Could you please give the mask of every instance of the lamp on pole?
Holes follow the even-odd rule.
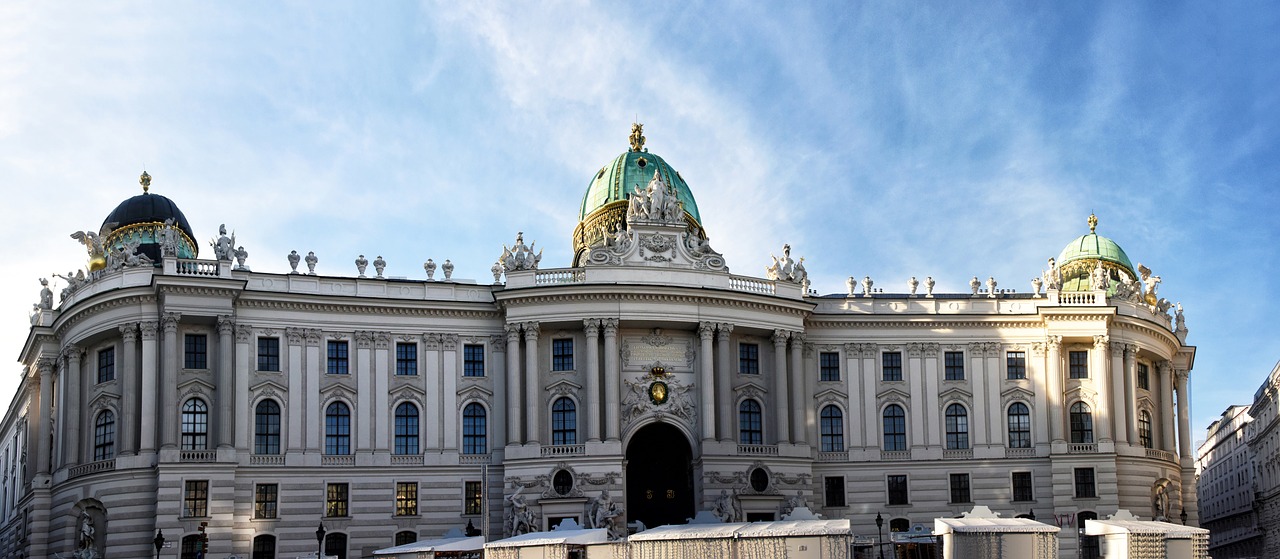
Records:
[[[1184,508],[1180,514],[1180,519],[1184,527],[1187,523],[1188,515]]]
[[[157,559],[159,559],[160,552],[165,543],[165,539],[163,535],[162,530],[158,529],[153,541],[156,552]]]
[[[877,526],[878,534],[877,546],[879,553],[879,559],[884,559],[883,550],[883,535],[882,531],[883,523],[883,519],[880,513],[877,514],[875,521]]]
[[[318,552],[317,559],[323,559],[324,555],[324,549],[323,544],[326,531],[322,522],[319,526],[315,533],[317,539],[318,545]]]

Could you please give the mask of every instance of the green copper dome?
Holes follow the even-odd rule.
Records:
[[[646,151],[627,151],[616,158],[597,172],[590,183],[581,205],[579,219],[583,220],[594,211],[614,202],[627,200],[637,187],[644,189],[653,177],[655,171],[661,174],[667,184],[674,188],[678,199],[682,202],[684,210],[700,224],[700,216],[693,196],[683,177],[660,157]]]
[[[1080,291],[1092,289],[1090,278],[1090,274],[1100,260],[1104,267],[1111,272],[1113,283],[1119,279],[1118,272],[1126,272],[1131,280],[1138,278],[1134,267],[1124,250],[1110,238],[1096,234],[1097,217],[1091,215],[1089,221],[1091,232],[1075,239],[1066,245],[1057,257],[1057,262],[1063,277],[1063,291]]]

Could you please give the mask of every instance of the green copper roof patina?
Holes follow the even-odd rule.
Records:
[[[1134,267],[1124,250],[1110,238],[1096,234],[1097,217],[1091,214],[1089,221],[1091,232],[1075,239],[1064,247],[1057,258],[1057,265],[1061,268],[1063,279],[1062,291],[1083,291],[1092,289],[1089,275],[1099,260],[1103,262],[1103,267],[1111,271],[1113,285],[1118,278],[1117,273],[1122,269],[1132,280],[1138,277]]]
[[[631,148],[598,171],[590,183],[581,205],[579,218],[584,221],[592,212],[611,203],[627,200],[636,187],[645,188],[656,170],[674,190],[685,211],[701,226],[699,212],[692,194],[683,177],[660,157],[647,151],[643,146],[644,137],[640,135],[640,125],[634,125],[631,137]]]

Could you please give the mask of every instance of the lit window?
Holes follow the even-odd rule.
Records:
[[[482,482],[478,481],[467,481],[464,485],[464,515],[480,515],[483,511]]]
[[[348,484],[344,483],[328,483],[326,491],[326,517],[344,517],[348,516]]]
[[[184,489],[184,500],[183,517],[208,517],[208,512],[207,506],[208,502],[208,480],[200,480],[198,481],[186,481]]]
[[[257,484],[255,487],[255,501],[254,518],[267,519],[272,519],[277,518],[278,488],[277,484]]]
[[[418,484],[415,482],[397,482],[396,487],[396,493],[395,516],[416,516],[418,513]]]

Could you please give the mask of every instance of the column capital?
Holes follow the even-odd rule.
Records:
[[[307,329],[303,332],[307,346],[319,346],[323,338],[323,334],[321,330],[317,328]]]
[[[1046,338],[1046,343],[1049,350],[1060,351],[1062,343],[1062,336],[1058,335],[1047,335]]]
[[[940,344],[935,342],[929,342],[923,344],[924,352],[926,357],[937,357],[940,349]]]
[[[701,339],[706,340],[711,340],[714,336],[716,324],[712,322],[700,322],[698,326],[698,332]]]
[[[1174,368],[1173,371],[1173,375],[1176,383],[1184,387],[1188,381],[1190,372],[1188,369]]]
[[[248,343],[252,337],[253,331],[252,327],[250,325],[237,323],[235,333],[237,343]]]
[[[521,325],[518,323],[509,323],[504,325],[504,332],[505,332],[509,343],[518,340],[521,332]]]
[[[1168,360],[1164,360],[1156,363],[1156,367],[1159,374],[1164,375],[1168,375],[1172,369],[1172,362]]]
[[[599,335],[600,325],[600,320],[598,319],[589,318],[583,320],[585,334],[589,337],[596,337]]]
[[[233,316],[229,315],[219,315],[217,318],[217,328],[220,335],[230,335],[233,333],[236,324]]]
[[[374,336],[372,331],[354,331],[354,336],[356,343],[356,347],[362,349],[368,349],[373,346]]]
[[[143,321],[138,324],[142,340],[146,341],[156,339],[159,326],[159,321]]]
[[[786,342],[790,335],[788,331],[780,329],[775,329],[772,335],[772,340],[775,346],[783,346]]]
[[[526,340],[537,340],[540,333],[540,323],[533,321],[523,323],[523,332]]]
[[[918,358],[922,356],[923,348],[922,343],[918,342],[911,342],[906,344],[907,349],[908,357],[914,358]]]
[[[443,339],[443,334],[437,333],[423,333],[424,349],[431,351],[436,351],[440,350]],[[517,341],[519,334],[517,329]]]
[[[75,360],[79,360],[84,350],[80,347],[74,344],[65,345],[60,352],[59,357],[68,361]]]
[[[717,333],[719,341],[726,341],[729,339],[730,335],[734,328],[734,325],[730,323],[717,323]]]
[[[496,352],[505,352],[507,340],[502,336],[498,335],[492,335],[487,339],[491,349]]]
[[[161,326],[166,335],[176,333],[177,326],[181,318],[181,314],[174,312],[165,312],[161,318]]]
[[[860,344],[861,350],[861,356],[864,358],[874,358],[879,351],[879,345],[872,343],[866,343]]]
[[[1109,348],[1113,358],[1122,358],[1125,350],[1125,344],[1121,342],[1117,341],[1109,344]]]
[[[443,349],[447,351],[456,351],[459,339],[459,335],[454,333],[448,333],[443,335]],[[388,334],[388,340],[389,338],[389,332]]]
[[[600,320],[606,336],[611,337],[616,336],[618,328],[619,322],[618,318],[605,318]]]
[[[1103,351],[1107,351],[1110,345],[1109,336],[1105,335],[1093,335],[1094,347]]]
[[[1032,353],[1036,356],[1044,356],[1046,352],[1046,343],[1038,341],[1031,343],[1031,349]]]
[[[1124,350],[1127,358],[1135,358],[1137,353],[1140,349],[1138,345],[1133,343],[1124,344]]]
[[[53,373],[57,362],[55,358],[42,357],[36,360],[36,368],[43,382]]]
[[[288,345],[301,345],[304,340],[304,329],[295,327],[290,327],[285,329],[286,338]]]
[[[791,344],[793,349],[802,348],[805,344],[807,340],[807,336],[803,332],[795,331],[790,333],[790,338]]]
[[[118,327],[121,334],[123,343],[133,343],[136,341],[138,333],[138,327],[137,323],[128,323]]]

